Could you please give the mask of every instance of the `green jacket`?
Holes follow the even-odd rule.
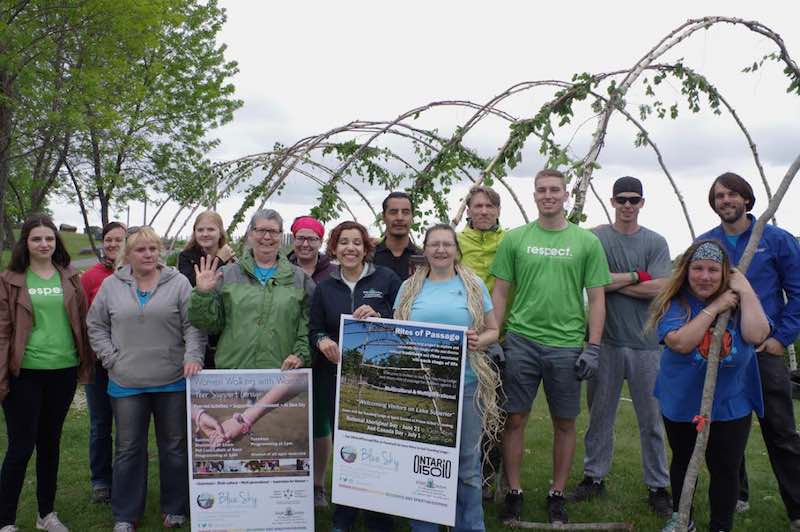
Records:
[[[201,293],[194,289],[190,301],[188,314],[191,324],[208,333],[220,335],[215,356],[216,367],[220,369],[278,369],[286,357],[291,354],[299,356],[307,367],[311,364],[308,339],[308,325],[310,302],[316,284],[300,269],[293,265],[282,255],[278,255],[278,267],[273,277],[262,286],[255,276],[255,262],[251,252],[247,252],[239,263],[228,264],[221,269],[222,275],[214,292]]]
[[[493,231],[482,231],[474,229],[468,226],[461,232],[457,234],[458,242],[462,254],[461,263],[473,270],[484,282],[491,294],[495,281],[495,277],[491,275],[489,271],[499,245],[505,235],[505,231],[499,227]]]

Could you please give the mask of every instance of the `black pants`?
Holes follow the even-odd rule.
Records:
[[[711,424],[709,438],[705,456],[710,476],[709,490],[710,516],[710,530],[719,531],[730,531],[733,527],[733,519],[738,492],[738,472],[746,446],[751,424],[751,415],[730,421],[716,421]],[[673,496],[673,511],[678,511],[684,480],[697,436],[695,425],[689,422],[675,422],[664,418],[664,425],[672,452],[672,461],[670,465],[670,479]]]
[[[774,474],[777,480],[781,496],[790,520],[800,519],[800,436],[796,429],[791,390],[790,374],[783,357],[766,354],[758,354],[758,360],[765,406],[765,416],[759,419],[762,434]],[[749,497],[749,489],[745,464],[743,460],[740,471],[740,487],[739,498],[746,501]]]
[[[2,404],[5,416],[8,439],[8,445],[0,474],[0,527],[15,523],[18,504],[24,481],[28,463],[35,448],[37,453],[36,468],[36,487],[39,516],[43,517],[53,511],[59,463],[60,439],[63,425],[76,389],[77,379],[77,367],[57,370],[42,370],[22,369],[18,378],[9,373],[9,392]]]

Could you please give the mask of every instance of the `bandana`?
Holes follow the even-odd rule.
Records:
[[[723,252],[719,245],[713,242],[703,242],[695,251],[690,260],[691,263],[700,260],[710,260],[722,264],[723,260]]]
[[[324,236],[324,226],[316,219],[310,216],[301,216],[294,221],[291,227],[291,231],[293,235],[296,235],[299,230],[308,229],[314,232],[321,238]]]

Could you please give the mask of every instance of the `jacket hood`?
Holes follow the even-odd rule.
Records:
[[[367,262],[364,266],[365,266],[366,270],[362,277],[367,277],[373,274],[376,270],[376,266],[371,262]],[[340,266],[334,269],[331,273],[331,277],[338,280],[342,281],[341,270]]]

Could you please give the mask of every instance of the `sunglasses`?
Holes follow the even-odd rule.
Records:
[[[145,225],[141,226],[135,226],[129,227],[126,231],[127,236],[130,236],[135,234],[144,229],[147,229],[152,230],[152,227]]]
[[[630,197],[626,197],[618,196],[613,198],[615,202],[621,205],[628,203],[632,205],[638,205],[644,198],[639,196]]]

